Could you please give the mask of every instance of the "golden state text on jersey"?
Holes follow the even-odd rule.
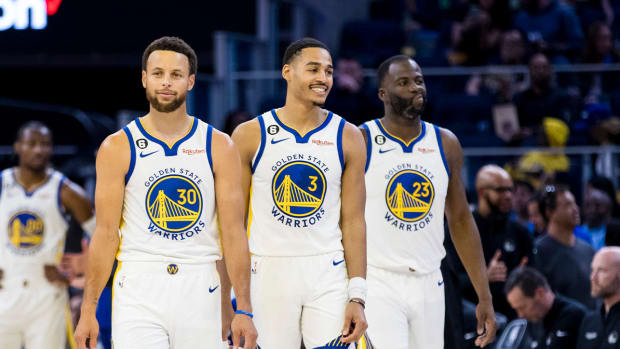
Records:
[[[248,224],[250,248],[253,254],[275,256],[299,256],[330,252],[342,249],[339,224],[341,203],[341,179],[344,163],[342,148],[342,136],[345,120],[330,112],[326,112],[325,119],[319,126],[303,135],[280,120],[276,111],[272,110],[257,117],[261,132],[261,140],[252,163],[252,181]]]

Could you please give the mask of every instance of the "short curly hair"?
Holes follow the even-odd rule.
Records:
[[[152,52],[159,50],[172,51],[183,54],[188,57],[190,75],[195,75],[197,72],[197,56],[194,50],[183,40],[177,37],[164,36],[150,43],[145,50],[142,56],[142,70],[146,72],[147,62],[149,57]]]

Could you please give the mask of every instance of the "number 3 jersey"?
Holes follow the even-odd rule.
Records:
[[[443,151],[439,128],[429,123],[421,122],[421,134],[407,143],[389,133],[378,119],[363,123],[362,128],[366,131],[367,137],[366,193],[367,198],[365,215],[367,226],[368,265],[397,272],[410,272],[412,269],[420,273],[429,273],[439,269],[441,260],[446,254],[443,246],[444,234],[444,210],[449,178],[448,168]]]
[[[345,123],[344,119],[330,112],[321,125],[302,136],[294,129],[285,125],[278,117],[277,112],[273,110],[257,117],[261,131],[261,142],[252,163],[252,182],[248,222],[250,251],[258,256],[302,256],[317,255],[342,250],[342,233],[339,226],[341,202],[341,179],[344,163],[342,148],[342,136]]]
[[[121,239],[118,255],[118,261],[158,261],[188,263],[202,263],[211,262],[220,258],[219,238],[216,215],[214,183],[211,155],[211,143],[213,127],[195,118],[188,133],[173,144],[169,145],[149,134],[144,128],[139,118],[122,128],[130,142],[131,160],[129,169],[125,178],[126,184],[120,229]]]

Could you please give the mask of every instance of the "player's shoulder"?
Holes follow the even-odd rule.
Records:
[[[459,154],[462,150],[460,143],[457,136],[449,129],[432,124],[429,124],[436,128],[438,135],[441,139],[440,140],[443,146],[444,150],[447,156],[451,155],[455,152]]]
[[[121,150],[121,148],[126,149],[129,144],[129,137],[124,129],[121,129],[109,135],[105,138],[101,144],[99,151],[106,150]]]
[[[240,141],[245,140],[248,138],[252,139],[253,138],[260,138],[261,130],[261,126],[258,117],[253,118],[238,125],[234,130],[232,134],[232,139],[236,141]]]

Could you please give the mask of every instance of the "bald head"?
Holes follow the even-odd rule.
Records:
[[[484,216],[492,212],[496,212],[504,214],[509,213],[512,207],[512,199],[513,183],[509,174],[502,168],[496,165],[486,165],[479,170],[476,177],[476,189],[478,196],[479,208],[479,212]]]
[[[510,181],[512,186],[512,180],[509,174],[502,168],[496,165],[484,165],[478,172],[476,178],[476,187],[477,191],[486,187],[492,187],[497,186],[500,182],[505,181]]]
[[[592,261],[591,272],[591,296],[601,298],[606,301],[610,299],[615,299],[620,300],[620,247],[616,246],[602,247],[595,255]]]

